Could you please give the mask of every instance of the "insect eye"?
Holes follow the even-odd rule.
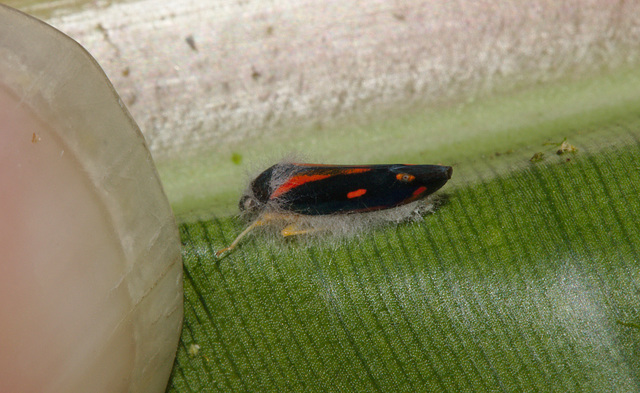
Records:
[[[257,204],[255,200],[249,196],[248,195],[244,195],[241,199],[239,203],[239,209],[242,211],[252,211],[256,209],[257,208]]]
[[[411,182],[416,178],[413,175],[405,173],[400,173],[396,175],[396,179],[403,182]]]

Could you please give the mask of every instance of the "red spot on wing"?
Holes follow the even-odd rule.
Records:
[[[359,190],[352,191],[348,193],[347,194],[347,198],[350,199],[356,198],[366,194],[367,190],[365,189],[357,189]]]
[[[417,198],[428,189],[426,188],[428,187],[422,186],[418,188],[412,193],[412,199]]]

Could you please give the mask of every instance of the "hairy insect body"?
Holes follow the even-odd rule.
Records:
[[[269,168],[256,177],[240,200],[238,208],[245,213],[257,215],[256,219],[246,230],[242,232],[230,246],[217,252],[217,256],[236,247],[241,238],[254,228],[276,222],[292,222],[281,231],[283,236],[303,234],[309,231],[296,223],[297,217],[312,216],[344,216],[357,213],[365,213],[394,208],[422,199],[441,188],[452,176],[452,168],[448,166],[434,165],[359,165],[342,166],[293,163],[279,163]]]

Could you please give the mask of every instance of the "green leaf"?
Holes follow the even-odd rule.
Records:
[[[420,221],[386,226],[350,239],[282,240],[258,232],[227,258],[216,260],[212,252],[228,244],[244,225],[235,218],[181,224],[185,270],[185,323],[169,392],[214,391],[638,391],[640,387],[640,263],[640,147],[639,118],[632,118],[583,135],[577,152],[557,155],[558,147],[539,143],[528,150],[457,166],[452,181],[442,190],[446,197],[437,211]],[[534,164],[527,159],[536,151],[545,151],[545,158]],[[513,171],[504,171],[504,162],[519,157]]]

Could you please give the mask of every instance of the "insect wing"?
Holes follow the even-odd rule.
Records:
[[[435,165],[382,165],[360,166],[317,166],[305,164],[287,164],[287,176],[270,192],[269,199],[277,202],[278,206],[285,210],[305,215],[324,215],[328,214],[362,212],[385,209],[411,202],[429,195],[444,185],[451,175],[451,167]]]

